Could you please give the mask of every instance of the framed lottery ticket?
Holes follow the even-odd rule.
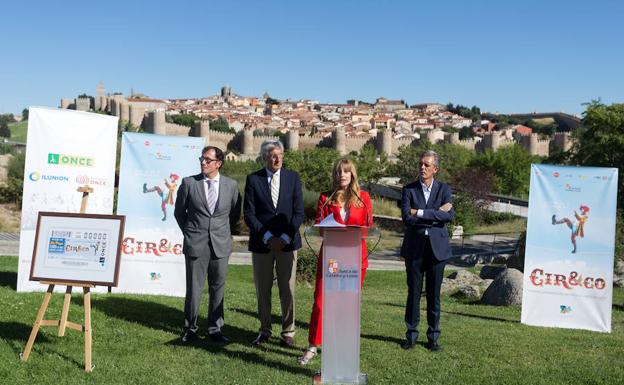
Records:
[[[119,271],[121,246],[124,228],[125,216],[50,212],[39,212],[36,230],[34,247],[30,273],[30,280],[37,281],[58,281],[106,286],[117,286]]]

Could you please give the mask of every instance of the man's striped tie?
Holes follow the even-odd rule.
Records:
[[[211,214],[215,213],[214,212],[215,207],[216,203],[216,189],[214,185],[214,181],[209,179],[205,180],[208,184],[207,200],[210,213]]]
[[[276,209],[277,205],[279,196],[279,177],[277,174],[273,174],[271,180],[271,196],[274,208],[275,207]]]

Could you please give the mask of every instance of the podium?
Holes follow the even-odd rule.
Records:
[[[360,373],[360,314],[362,239],[368,236],[372,231],[368,228],[342,225],[334,222],[330,224],[322,223],[315,228],[321,230],[323,241],[323,250],[322,331],[323,338],[321,360],[321,374],[314,377],[314,383],[321,384],[367,384],[367,378],[365,374]]]

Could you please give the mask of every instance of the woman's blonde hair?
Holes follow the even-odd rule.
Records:
[[[348,159],[344,158],[339,160],[334,164],[332,175],[333,181],[332,179],[333,190],[336,191],[332,200],[332,202],[341,206],[352,207],[361,207],[362,205],[356,167],[354,163]],[[339,172],[343,169],[347,172],[351,172],[351,180],[349,185],[345,191],[341,189],[340,183],[338,178]]]

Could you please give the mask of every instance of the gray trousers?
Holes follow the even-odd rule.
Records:
[[[219,258],[215,258],[214,251],[211,245],[210,250],[210,255],[198,257],[185,256],[186,268],[186,291],[184,313],[185,319],[184,328],[196,333],[198,329],[197,319],[198,320],[201,296],[206,278],[208,278],[208,290],[209,294],[208,307],[208,333],[211,334],[219,332],[224,324],[224,291],[229,257]]]
[[[271,292],[274,277],[273,272],[275,267],[280,298],[282,317],[282,326],[281,337],[293,337],[295,333],[294,296],[296,277],[296,252],[288,252],[252,253],[253,272],[258,306],[258,312],[260,320],[260,333],[269,337],[272,333],[271,316]]]

